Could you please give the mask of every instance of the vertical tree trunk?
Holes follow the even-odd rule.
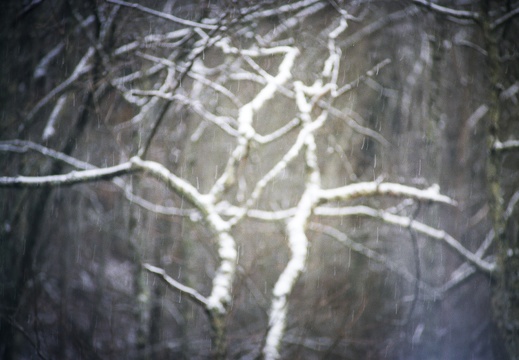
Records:
[[[482,8],[482,27],[487,55],[489,75],[489,102],[487,143],[488,149],[487,170],[487,180],[489,189],[491,216],[493,223],[494,239],[497,249],[497,258],[498,270],[497,277],[494,287],[494,315],[498,326],[505,340],[508,353],[511,359],[519,359],[519,272],[519,251],[516,250],[519,245],[513,241],[513,237],[508,238],[505,231],[506,225],[503,200],[503,192],[500,180],[502,159],[495,146],[499,141],[502,109],[499,97],[502,80],[502,70],[500,65],[498,36],[497,31],[492,25],[490,18],[490,0],[484,0]]]

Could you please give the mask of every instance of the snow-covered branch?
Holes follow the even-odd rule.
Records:
[[[318,163],[316,142],[313,132],[309,132],[302,138],[305,148],[305,165],[307,174],[305,182],[305,189],[296,208],[294,216],[288,221],[286,229],[291,256],[289,261],[275,284],[272,295],[272,301],[269,314],[269,325],[263,349],[263,355],[266,360],[271,360],[280,358],[279,347],[285,332],[288,298],[292,292],[294,286],[306,266],[309,243],[306,234],[306,230],[309,219],[320,200],[321,178]],[[298,108],[303,125],[310,125],[325,121],[328,115],[327,111],[322,111],[320,121],[312,121],[311,113],[318,99],[328,92],[333,93],[336,85],[339,62],[337,56],[339,51],[335,46],[335,39],[347,26],[346,21],[341,21],[340,25],[330,34],[328,47],[330,54],[324,65],[322,74],[324,79],[329,79],[329,83],[323,85],[319,79],[310,87],[304,86],[302,82],[298,81],[294,83],[296,104]],[[312,97],[310,103],[306,98],[307,94]]]
[[[517,6],[513,9],[512,9],[499,18],[494,21],[491,25],[491,29],[495,29],[505,24],[514,17],[519,15],[519,6]]]
[[[349,200],[357,198],[378,195],[404,197],[409,197],[421,201],[430,201],[452,205],[456,205],[456,201],[444,195],[440,194],[438,185],[434,185],[426,189],[421,189],[396,183],[363,182],[361,183],[356,183],[333,189],[324,189],[320,191],[320,197],[322,201],[326,201]]]
[[[500,152],[513,151],[519,150],[519,140],[507,140],[509,141],[500,142],[502,141],[497,141],[495,142],[493,147],[495,150]]]
[[[221,315],[226,313],[226,309],[231,300],[231,291],[236,269],[236,262],[237,254],[235,242],[233,238],[228,232],[229,226],[218,214],[214,206],[211,196],[200,194],[196,188],[186,181],[173,174],[169,170],[159,163],[151,161],[145,161],[137,157],[135,157],[130,160],[137,168],[147,171],[148,173],[166,184],[178,194],[183,196],[198,209],[212,231],[217,241],[220,264],[214,277],[212,291],[210,295],[207,299],[207,306],[209,311]]]
[[[308,250],[308,241],[305,231],[309,218],[312,214],[314,208],[319,201],[320,177],[319,169],[317,163],[316,146],[313,134],[309,133],[305,138],[306,153],[305,154],[305,163],[307,168],[308,174],[305,186],[305,190],[297,206],[295,216],[287,223],[287,231],[289,246],[291,253],[291,258],[275,284],[273,291],[273,297],[269,315],[269,326],[263,351],[264,356],[267,360],[279,358],[279,348],[285,329],[288,301],[288,297],[291,293],[294,286],[300,275],[305,269]],[[299,104],[299,108],[302,112],[302,117],[304,122],[310,122],[310,114],[311,108],[304,106],[309,104]]]
[[[433,228],[416,220],[412,220],[410,217],[402,216],[364,206],[353,206],[342,208],[330,208],[322,207],[316,208],[315,213],[322,216],[350,216],[354,215],[367,216],[380,219],[386,223],[412,229],[421,234],[435,240],[439,240],[457,253],[463,259],[473,265],[479,270],[487,274],[492,274],[495,269],[495,264],[487,262],[461,245],[461,243],[444,231]]]
[[[0,151],[5,151],[23,153],[27,152],[28,150],[32,150],[40,153],[45,156],[61,161],[70,165],[78,169],[86,170],[89,169],[95,169],[96,167],[88,163],[67,155],[63,153],[30,141],[14,139],[16,140],[12,140],[0,141]]]
[[[476,12],[455,9],[439,5],[429,1],[425,0],[413,0],[414,3],[421,6],[434,11],[440,14],[456,18],[463,19],[475,20],[475,21],[480,19],[480,14]]]
[[[153,161],[147,161],[143,160],[138,157],[134,157],[129,161],[137,168],[148,173],[165,184],[177,193],[183,196],[192,204],[206,216],[210,216],[210,205],[211,205],[206,196],[199,193],[197,189],[188,182],[178,177],[161,164]],[[222,228],[218,228],[217,231],[222,231]]]
[[[242,106],[239,111],[238,122],[238,131],[240,135],[237,145],[229,159],[223,173],[214,185],[210,192],[214,198],[218,198],[230,186],[235,182],[235,173],[237,164],[248,155],[249,145],[255,134],[253,126],[253,117],[274,95],[279,86],[285,83],[291,76],[291,70],[294,64],[295,59],[299,52],[297,48],[287,47],[282,47],[267,49],[262,49],[255,51],[239,50],[230,46],[228,38],[217,43],[224,53],[235,54],[239,54],[251,56],[260,56],[281,54],[285,55],[283,60],[279,66],[278,73],[275,77],[268,77],[266,86],[248,103]]]
[[[323,125],[327,117],[327,113],[323,112],[316,120],[306,124],[300,132],[294,144],[284,155],[281,160],[276,163],[272,169],[268,172],[257,182],[255,187],[245,205],[241,208],[240,208],[235,216],[230,222],[231,225],[236,224],[242,217],[246,215],[248,211],[260,197],[263,191],[268,184],[285,169],[290,162],[297,157],[304,145],[306,140],[309,136]]]
[[[310,230],[322,233],[330,237],[359,254],[382,265],[389,270],[397,274],[410,283],[414,283],[417,281],[416,277],[400,264],[393,261],[388,257],[379,253],[360,243],[356,242],[351,239],[343,232],[338,230],[334,227],[313,222],[308,225]],[[419,280],[419,285],[420,289],[426,292],[430,296],[434,298],[441,298],[441,293],[431,286]]]
[[[169,285],[173,288],[180,291],[185,294],[196,303],[201,305],[205,308],[207,308],[208,302],[206,298],[194,289],[183,284],[177,281],[168,275],[164,269],[145,263],[141,265],[146,269],[146,270],[159,276]]]
[[[59,175],[37,176],[26,176],[4,177],[0,177],[0,187],[15,187],[19,188],[40,187],[50,186],[54,187],[59,186],[64,186],[109,179],[119,176],[129,174],[138,170],[137,169],[132,162],[126,162],[121,164],[110,167],[92,169],[80,171],[73,171],[66,174]]]
[[[85,54],[78,63],[73,72],[67,79],[54,88],[33,107],[31,111],[27,114],[26,118],[26,122],[30,123],[41,108],[42,108],[46,105],[57,96],[61,94],[73,84],[77,80],[83,75],[90,71],[92,67],[91,62],[93,57],[95,53],[95,47],[89,47]]]
[[[161,18],[183,25],[192,27],[212,30],[218,27],[215,25],[199,23],[193,21],[182,19],[173,15],[157,11],[139,4],[134,3],[130,3],[120,0],[105,0],[108,2],[114,4],[136,9],[136,10],[153,15],[154,16]]]

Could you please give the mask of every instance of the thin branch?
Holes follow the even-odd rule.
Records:
[[[359,76],[358,78],[351,82],[343,86],[337,90],[337,94],[334,96],[340,96],[345,93],[352,90],[353,88],[357,87],[360,82],[377,75],[380,70],[391,63],[391,59],[385,59],[374,66],[363,75]]]
[[[287,16],[285,21],[280,24],[261,38],[258,38],[259,42],[265,44],[270,44],[282,35],[295,27],[302,22],[309,16],[314,14],[321,10],[327,6],[326,2],[315,0],[305,0],[293,4],[282,6],[276,10],[281,10],[285,8],[291,11],[298,10],[298,6],[303,9],[292,16]],[[280,15],[274,14],[278,17]],[[262,14],[256,14],[257,16]]]
[[[154,16],[159,17],[183,25],[192,27],[196,27],[204,29],[212,30],[218,27],[214,25],[200,23],[192,21],[179,18],[175,16],[151,9],[142,5],[134,3],[130,3],[120,0],[105,0],[110,3],[139,10],[139,11],[150,14]]]
[[[27,114],[26,119],[26,123],[30,123],[39,110],[42,108],[55,97],[63,93],[67,89],[78,79],[92,69],[90,62],[95,53],[95,47],[90,47],[85,54],[81,59],[71,75],[64,81],[54,88],[34,106],[32,110]]]
[[[0,188],[4,187],[23,188],[66,186],[82,183],[104,180],[110,179],[122,175],[127,175],[137,171],[137,169],[132,162],[127,162],[111,167],[85,170],[81,171],[73,171],[69,173],[60,175],[38,176],[26,176],[4,177],[0,177]]]
[[[162,280],[173,288],[182,292],[186,294],[191,300],[207,309],[208,302],[206,298],[194,289],[183,284],[177,281],[168,275],[165,270],[146,263],[142,264],[145,269],[151,273],[158,275]]]
[[[255,134],[254,139],[257,143],[262,144],[267,144],[272,142],[282,137],[300,125],[301,122],[299,118],[296,117],[278,129],[271,133],[266,135]]]
[[[14,140],[0,141],[0,151],[7,151],[23,153],[27,152],[29,150],[37,151],[43,155],[63,162],[68,164],[78,169],[86,170],[89,169],[93,169],[97,168],[93,165],[82,161],[58,151],[49,148],[30,141],[16,139]]]
[[[237,126],[236,120],[230,117],[224,116],[220,116],[216,115],[205,109],[205,108],[200,101],[191,99],[185,96],[180,94],[175,95],[170,98],[178,101],[178,102],[188,106],[196,113],[201,117],[207,121],[214,124],[229,135],[233,137],[239,137],[239,130],[235,129]]]
[[[489,263],[467,249],[458,241],[449,234],[442,230],[438,230],[416,220],[412,221],[409,217],[401,216],[378,210],[365,206],[353,206],[342,208],[333,208],[319,207],[315,209],[315,214],[323,216],[350,216],[354,215],[367,216],[380,219],[386,223],[409,228],[433,239],[441,241],[458,254],[463,259],[476,267],[479,271],[492,276],[496,268],[496,263]]]
[[[519,15],[519,6],[514,9],[508,12],[504,15],[501,17],[497,19],[490,25],[490,29],[493,30],[503,25],[514,17]]]
[[[380,195],[403,197],[409,197],[421,201],[430,201],[448,204],[454,206],[458,203],[452,199],[444,195],[440,194],[438,185],[434,185],[426,189],[420,189],[396,183],[363,182],[361,183],[356,183],[333,189],[324,189],[320,191],[320,196],[323,201],[349,200],[361,197]]]
[[[42,350],[38,343],[38,341],[34,341],[30,335],[20,324],[10,317],[8,317],[2,314],[0,316],[7,320],[8,322],[20,332],[36,351],[37,354],[40,359],[45,360],[50,359],[42,353]]]
[[[344,233],[330,226],[312,222],[308,225],[310,230],[322,233],[334,239],[348,248],[363,256],[384,266],[384,267],[398,275],[410,283],[417,283],[420,289],[426,292],[431,296],[435,298],[441,298],[441,293],[414,276],[406,269],[386,256],[382,255],[375,251],[363,245],[352,240]]]
[[[188,74],[196,59],[208,48],[215,44],[221,39],[221,35],[216,34],[219,30],[223,30],[224,27],[223,22],[211,31],[209,35],[205,36],[194,44],[190,53],[186,56],[185,65],[174,86],[171,91],[175,91],[181,84],[184,77]],[[167,102],[162,108],[151,129],[144,141],[142,146],[138,149],[137,154],[140,157],[145,158],[153,140],[165,117],[165,115],[169,108],[171,102]],[[194,31],[200,35],[201,31]]]
[[[195,63],[192,70],[188,75],[190,77],[212,88],[216,91],[224,95],[233,102],[236,107],[239,108],[243,105],[237,96],[223,86],[215,82],[210,80],[196,72],[201,65],[200,63]]]
[[[46,141],[55,134],[55,125],[62,110],[64,106],[66,99],[66,95],[61,95],[58,99],[53,109],[45,127],[42,136],[42,141]]]
[[[414,3],[427,9],[432,10],[440,14],[460,19],[466,19],[476,21],[480,20],[481,17],[479,13],[470,11],[459,10],[446,7],[436,4],[428,0],[413,0],[413,4]]]
[[[65,47],[65,41],[60,42],[50,51],[42,58],[35,68],[33,75],[34,78],[37,79],[41,78],[47,75],[47,71],[49,66],[54,59],[60,54]],[[94,19],[92,16],[90,20]]]
[[[195,209],[185,209],[173,207],[164,206],[153,203],[141,197],[134,194],[128,187],[124,187],[125,198],[131,202],[147,210],[156,214],[171,216],[184,216],[189,217],[191,221],[200,219],[200,213]],[[117,181],[115,185],[119,185]],[[123,186],[126,184],[122,183],[121,185]]]
[[[397,23],[411,16],[413,16],[419,13],[419,11],[414,5],[412,7],[397,11],[386,16],[380,18],[376,21],[364,27],[353,34],[347,37],[345,41],[341,44],[343,48],[348,48],[354,46],[358,43],[364,38],[369,36],[381,30],[387,29],[388,25],[392,23]]]
[[[78,169],[86,170],[89,169],[98,169],[97,167],[91,164],[38,144],[30,141],[18,140],[11,140],[7,141],[0,141],[0,151],[4,151],[24,153],[30,150],[36,151],[50,158],[61,161]],[[195,209],[183,209],[158,205],[150,202],[134,194],[123,180],[122,178],[115,177],[112,182],[124,191],[126,198],[133,203],[149,211],[159,214],[174,216],[187,216],[194,220],[200,217],[200,213]]]
[[[411,320],[418,300],[420,287],[419,284],[421,281],[421,269],[420,252],[418,244],[418,240],[414,230],[412,228],[412,224],[415,220],[419,212],[420,208],[420,202],[418,205],[411,218],[410,219],[408,227],[407,227],[411,240],[413,252],[413,256],[415,261],[415,275],[416,279],[415,283],[413,299],[408,313],[405,322],[407,325]]]
[[[320,107],[328,111],[333,116],[340,119],[344,120],[351,129],[359,134],[360,134],[372,139],[380,144],[385,147],[391,146],[390,145],[389,141],[384,138],[380,133],[369,128],[364,126],[360,125],[358,120],[355,119],[355,117],[362,119],[357,113],[350,109],[345,112],[331,106],[331,105],[321,101],[317,103]]]
[[[138,49],[142,47],[147,48],[153,44],[162,43],[173,40],[178,40],[177,42],[172,44],[173,45],[179,44],[190,35],[192,34],[192,29],[185,28],[162,34],[151,34],[146,36],[141,40],[133,41],[127,44],[123,45],[119,47],[113,52],[113,56],[119,56]]]

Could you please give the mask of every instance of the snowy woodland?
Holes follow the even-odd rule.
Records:
[[[304,0],[282,1],[92,0],[35,0],[0,4],[2,16],[0,160],[0,359],[519,359],[519,38],[519,1],[440,1]]]

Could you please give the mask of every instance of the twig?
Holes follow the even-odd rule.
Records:
[[[45,360],[49,359],[42,352],[40,347],[38,343],[34,341],[24,328],[13,319],[4,315],[0,315],[2,317],[5,319],[14,327],[20,332],[36,351],[37,354],[40,359]]]
[[[150,14],[154,16],[162,18],[176,23],[192,27],[196,27],[204,29],[212,30],[218,27],[214,25],[200,23],[192,21],[179,18],[175,16],[151,9],[142,5],[134,3],[130,3],[120,0],[105,0],[110,3],[136,9],[142,12]]]
[[[315,209],[315,214],[323,216],[350,216],[354,215],[367,216],[380,219],[387,223],[404,227],[409,227],[414,230],[433,239],[438,240],[444,243],[453,250],[465,260],[476,267],[481,272],[488,275],[493,275],[496,269],[496,264],[492,262],[488,262],[484,260],[464,247],[460,242],[444,231],[436,229],[417,221],[411,221],[410,217],[401,216],[378,210],[365,206],[354,206],[342,208],[333,208],[319,207]]]
[[[414,3],[421,6],[434,11],[440,14],[460,19],[465,19],[477,21],[481,19],[479,13],[470,11],[458,10],[438,5],[430,1],[426,0],[413,0]]]
[[[419,288],[423,290],[434,298],[441,298],[441,293],[414,276],[406,269],[399,264],[398,264],[387,257],[359,243],[352,240],[344,233],[331,226],[321,224],[312,222],[308,225],[310,230],[322,233],[334,239],[348,248],[363,256],[384,266],[384,267],[398,275],[410,283],[418,284]]]

